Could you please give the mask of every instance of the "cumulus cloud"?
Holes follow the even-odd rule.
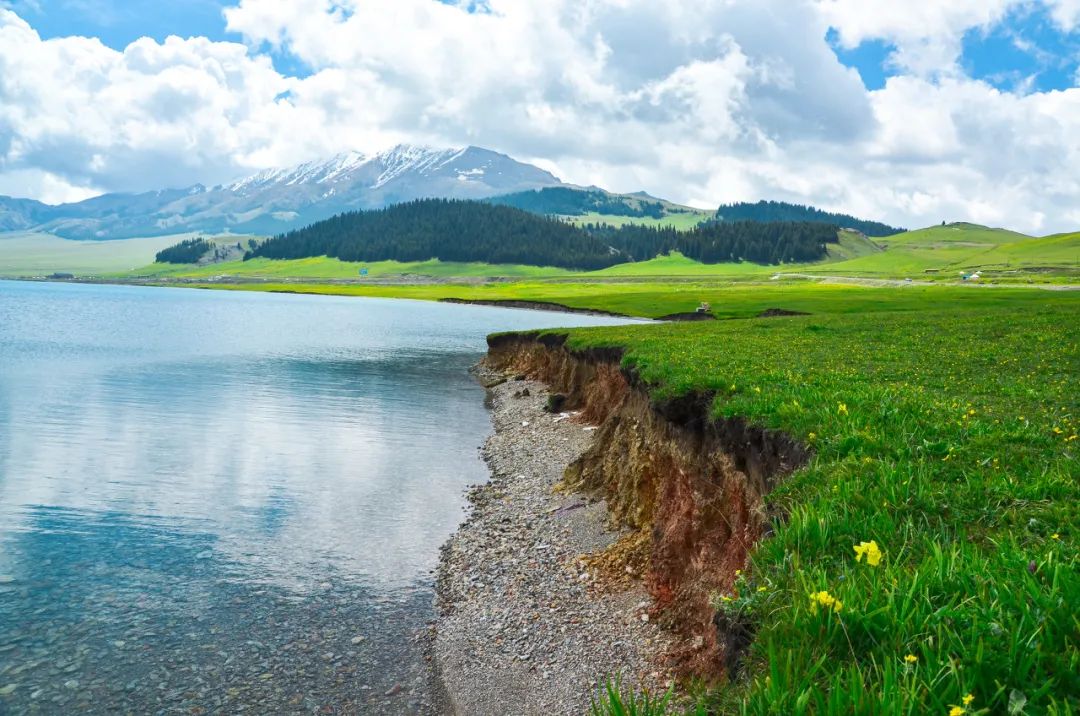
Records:
[[[1067,227],[1080,190],[1072,170],[1080,156],[1080,90],[1010,95],[964,76],[957,63],[960,39],[969,28],[993,26],[1024,0],[915,0],[902,6],[880,0],[497,0],[478,2],[323,0],[242,0],[225,10],[225,21],[247,44],[191,39],[139,40],[120,52],[83,38],[42,39],[13,12],[0,10],[0,193],[25,178],[28,194],[51,198],[94,191],[143,189],[220,181],[260,168],[283,165],[345,149],[375,150],[402,141],[447,145],[477,144],[540,163],[569,181],[625,191],[641,190],[706,207],[730,200],[781,198],[847,210],[909,226],[965,218],[1036,231]],[[842,66],[824,38],[832,26],[845,46],[880,38],[897,47],[894,62],[904,71],[877,91],[867,91],[856,71]],[[290,78],[274,70],[266,48],[293,55],[311,74]],[[1079,0],[1045,0],[1064,27],[1080,14]]]

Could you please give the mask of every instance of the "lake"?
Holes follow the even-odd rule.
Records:
[[[433,616],[432,574],[441,545],[464,517],[465,488],[488,477],[477,450],[491,429],[481,389],[466,372],[483,354],[490,331],[619,322],[588,316],[395,300],[49,283],[0,282],[0,713],[439,713],[442,706],[423,637]]]

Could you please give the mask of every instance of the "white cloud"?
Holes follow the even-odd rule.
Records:
[[[357,0],[243,0],[225,12],[229,28],[244,35],[249,46],[196,39],[140,40],[120,53],[86,38],[43,40],[15,14],[0,9],[0,193],[26,179],[26,194],[56,199],[96,190],[143,189],[220,181],[256,168],[282,165],[343,149],[373,150],[398,141],[482,145],[543,164],[569,181],[627,191],[640,190],[705,206],[733,200],[780,197],[909,225],[968,218],[1033,230],[1068,228],[1080,191],[1073,169],[1080,157],[1080,91],[1011,95],[965,77],[955,63],[959,39],[968,28],[992,26],[1021,0],[961,0],[896,4],[872,0],[491,0],[478,12],[434,0],[376,3]],[[876,37],[896,44],[903,74],[869,93],[854,70],[842,66],[824,39],[830,25],[849,47]],[[314,74],[300,79],[279,75],[261,49],[269,43],[309,66]],[[1058,22],[1068,22],[1080,0],[1055,0]]]
[[[1010,9],[1021,4],[1027,0],[906,0],[900,3],[893,0],[818,0],[818,7],[831,26],[837,30],[841,44],[851,49],[868,40],[883,39],[897,48],[891,60],[902,69],[920,74],[947,73],[955,72],[964,33],[973,28],[986,28],[1000,21]]]
[[[1080,23],[1080,0],[1048,0],[1051,10],[1052,16],[1057,24],[1065,31],[1074,31]]]

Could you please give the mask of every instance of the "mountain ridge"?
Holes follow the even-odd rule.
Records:
[[[182,188],[136,193],[110,193],[75,203],[52,206],[30,199],[0,198],[0,231],[41,231],[72,239],[110,239],[155,236],[188,232],[277,234],[349,211],[372,209],[421,198],[483,199],[507,193],[565,185],[551,173],[494,151],[474,146],[441,149],[412,145],[399,145],[385,152],[369,155],[358,152],[346,152],[284,168],[264,170],[227,184],[208,188],[200,184]]]

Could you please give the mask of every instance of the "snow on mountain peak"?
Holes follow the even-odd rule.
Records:
[[[402,144],[372,157],[356,151],[343,152],[328,158],[310,161],[291,167],[264,170],[226,186],[235,193],[266,188],[273,185],[293,186],[306,183],[324,184],[346,179],[357,170],[367,165],[375,165],[381,171],[370,188],[378,188],[407,173],[414,172],[425,175],[456,159],[465,153],[466,149],[439,149],[423,146]]]

